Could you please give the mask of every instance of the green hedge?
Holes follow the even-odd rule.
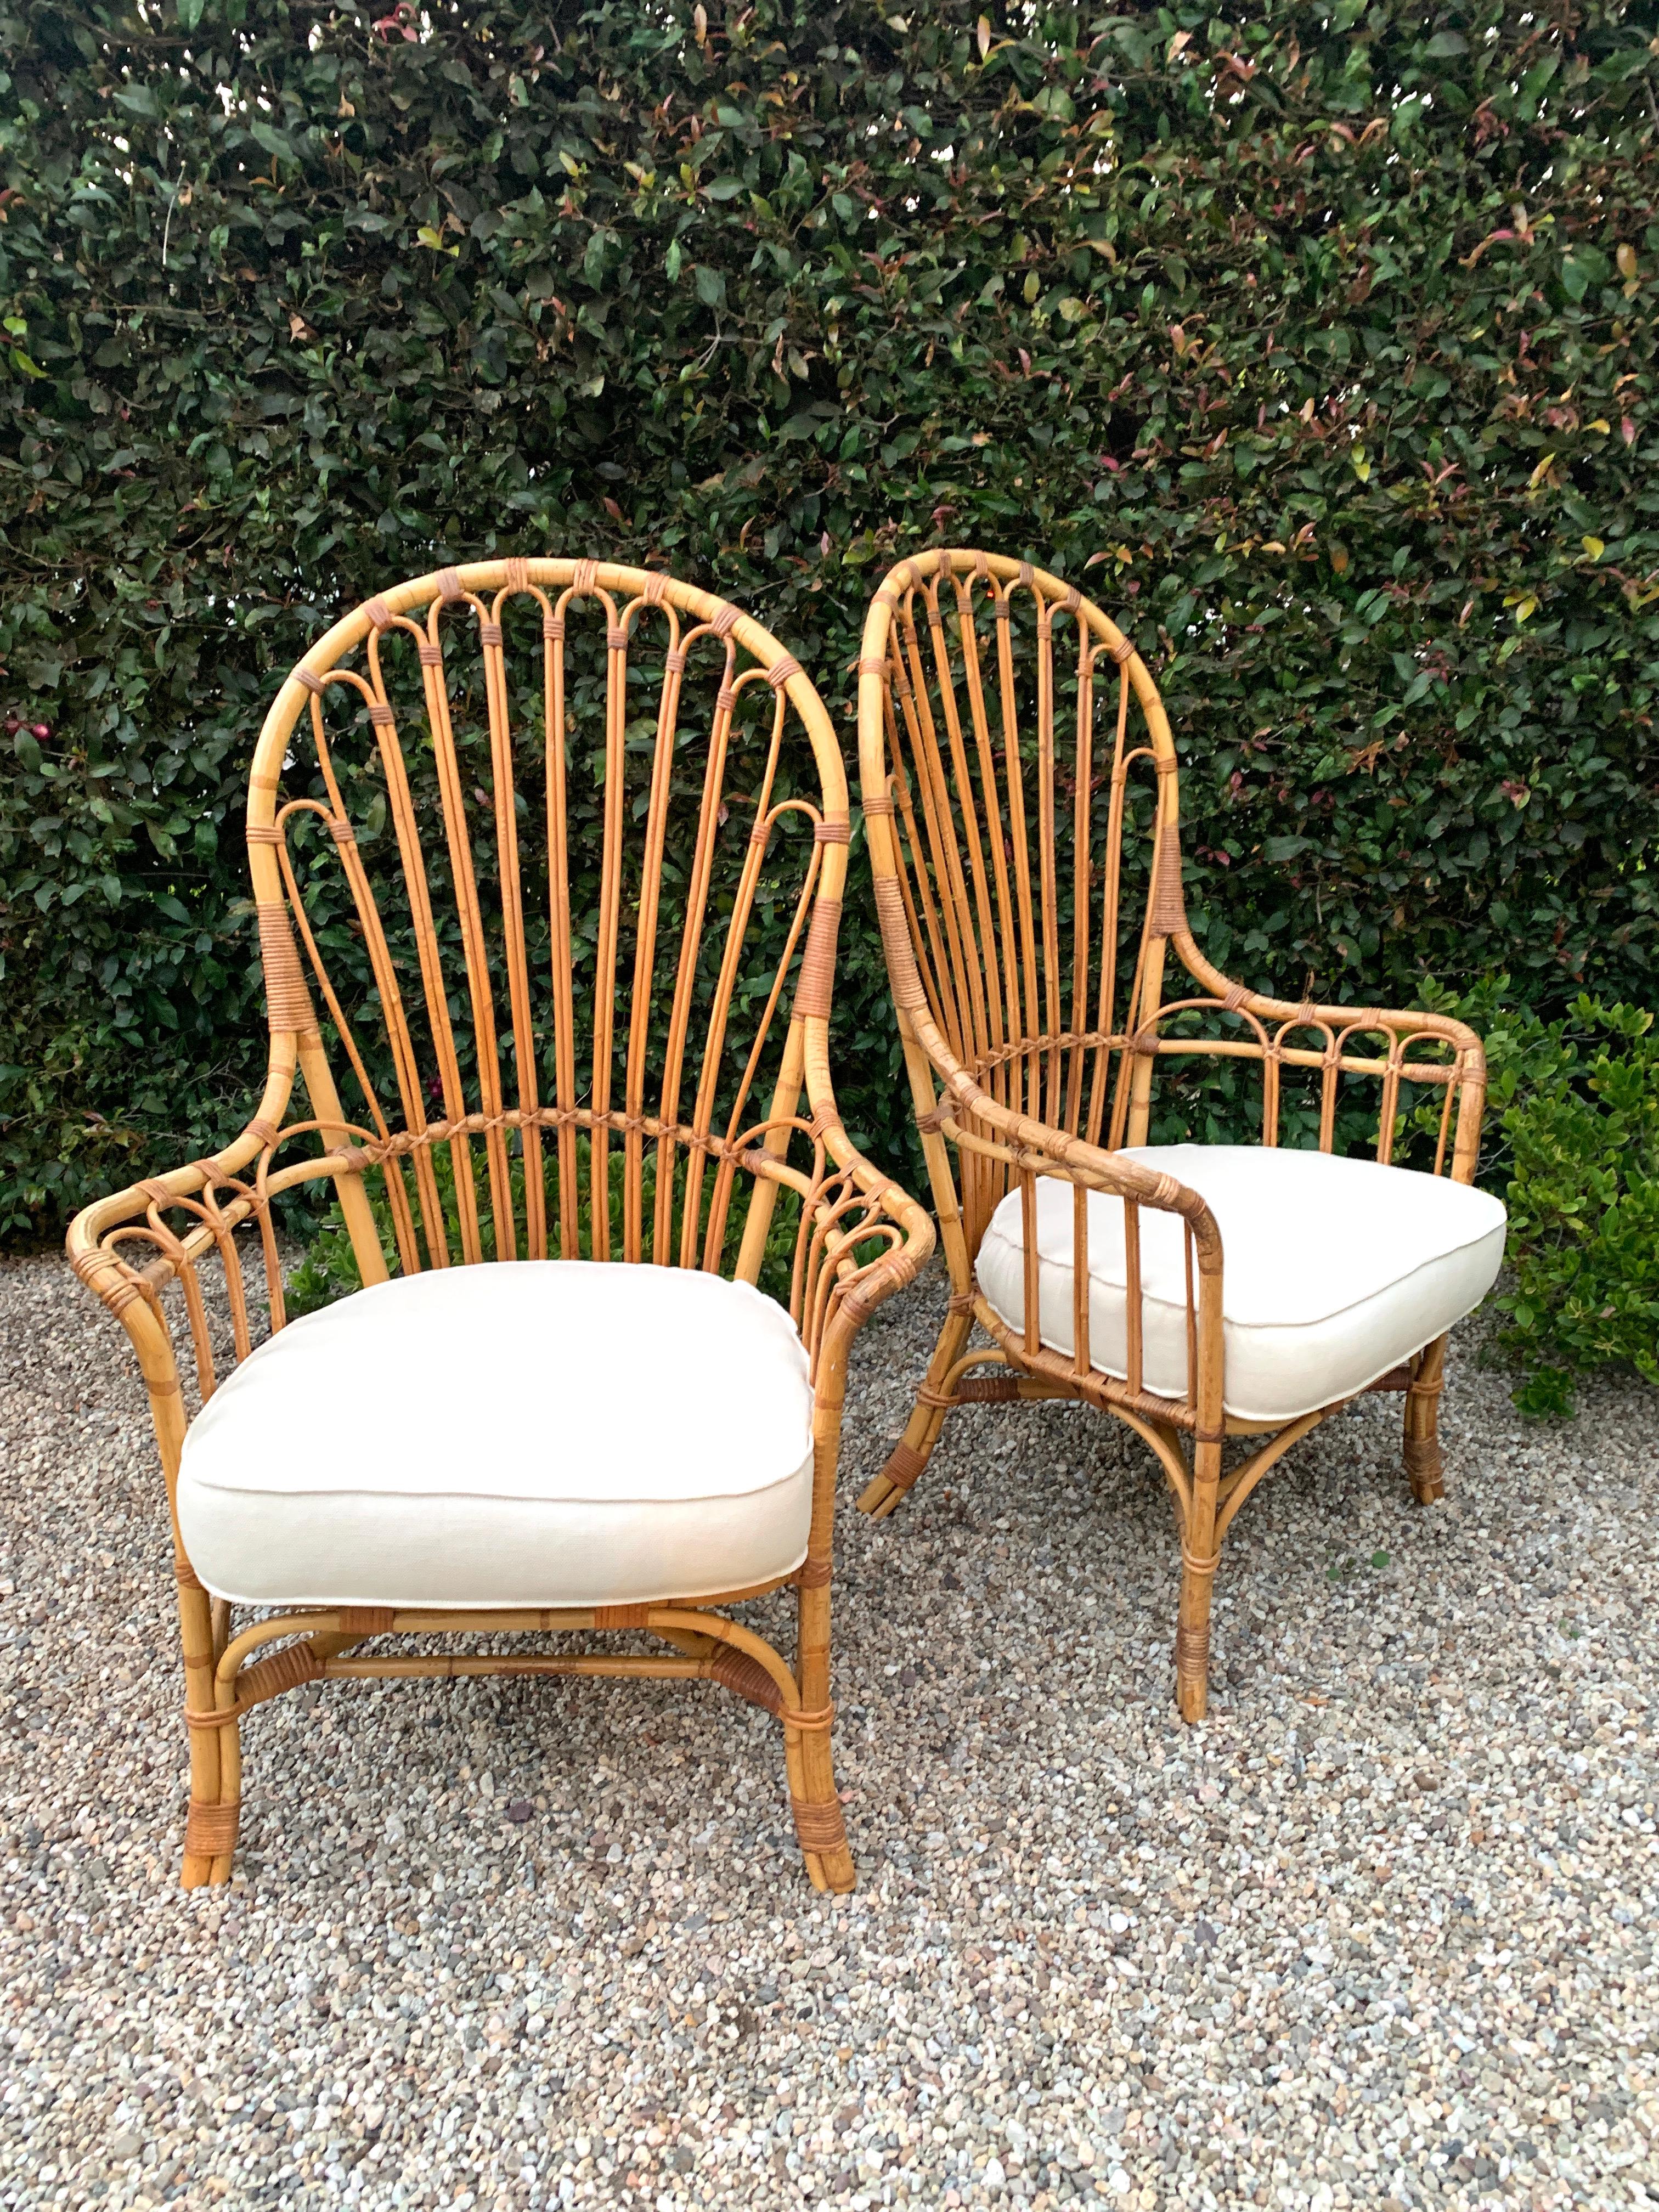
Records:
[[[844,705],[866,590],[890,556],[945,538],[1046,558],[1121,610],[1160,676],[1186,758],[1192,902],[1223,962],[1286,991],[1409,997],[1425,970],[1460,994],[1498,972],[1545,1018],[1578,996],[1652,1000],[1659,491],[1652,471],[1659,68],[1645,10],[1258,4],[1232,27],[1198,9],[838,6],[433,5],[374,11],[239,0],[6,8],[0,0],[0,696],[8,707],[0,793],[0,1231],[44,1236],[88,1193],[238,1127],[262,1060],[240,822],[245,765],[271,679],[342,605],[442,558],[553,550],[665,562],[747,602]],[[848,1111],[896,1164],[904,1144],[884,978],[866,906],[854,903],[838,1011]]]

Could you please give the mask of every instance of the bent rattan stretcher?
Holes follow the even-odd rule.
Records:
[[[255,1116],[225,1150],[88,1206],[69,1232],[74,1267],[127,1330],[147,1385],[173,1519],[191,1771],[183,1883],[225,1882],[240,1831],[242,1722],[258,1703],[308,1681],[566,1674],[714,1680],[779,1718],[798,1839],[815,1884],[844,1891],[854,1880],[831,1762],[830,1608],[834,1493],[848,1348],[872,1307],[915,1275],[933,1243],[926,1212],[859,1155],[840,1123],[830,1074],[827,1027],[850,820],[843,763],[826,710],[800,666],[757,623],[669,576],[584,560],[489,561],[404,583],[344,617],[304,655],[271,704],[252,763],[246,827],[270,1014],[269,1079]],[[444,1269],[557,1259],[690,1269],[779,1290],[811,1367],[810,1511],[799,1565],[740,1588],[577,1606],[293,1603],[253,1619],[203,1584],[176,1510],[191,1381],[204,1403],[222,1382],[204,1274],[222,1267],[235,1362],[255,1349],[237,1232],[262,1249],[272,1332],[285,1327],[276,1200],[319,1180],[332,1187],[364,1286]],[[656,1651],[399,1650],[454,1632],[586,1637],[646,1632]],[[798,1635],[793,1663],[721,1608],[782,1586],[794,1590]],[[301,1402],[292,1408],[292,1451],[301,1464],[329,1447]],[[652,1390],[653,1346],[623,1346],[638,1392]]]
[[[1434,1173],[1473,1182],[1486,1082],[1481,1044],[1468,1027],[1432,1013],[1282,1001],[1236,982],[1212,963],[1189,927],[1182,891],[1177,760],[1157,685],[1130,640],[1079,590],[1030,565],[968,550],[921,554],[895,567],[872,596],[859,665],[860,783],[882,936],[951,1287],[948,1313],[903,1437],[859,1502],[866,1513],[890,1515],[923,1472],[953,1407],[990,1401],[1079,1399],[1125,1423],[1157,1454],[1174,1500],[1183,1564],[1175,1658],[1180,1711],[1192,1720],[1206,1711],[1212,1592],[1224,1536],[1244,1503],[1286,1450],[1346,1400],[1273,1423],[1231,1418],[1224,1408],[1223,1244],[1212,1210],[1197,1191],[1122,1156],[1149,1140],[1156,1076],[1188,1078],[1199,1064],[1261,1079],[1261,1144],[1275,1147],[1292,1100],[1301,1109],[1301,1140],[1331,1153],[1348,1089],[1376,1085],[1375,1159],[1390,1163],[1408,1097],[1440,1098]],[[1186,1388],[1162,1393],[1147,1383],[1142,1217],[1176,1216],[1185,1250]],[[1446,1340],[1443,1332],[1368,1386],[1405,1394],[1404,1463],[1419,1503],[1443,1494],[1437,1416]],[[1091,1357],[1090,1193],[1121,1203],[1127,1342],[1119,1375]],[[1071,1347],[1055,1351],[1040,1329],[1038,1188],[1065,1188],[1073,1225]],[[998,1207],[1017,1192],[1023,1225],[1023,1313],[1012,1319],[988,1298],[975,1267]],[[1172,995],[1167,980],[1171,948],[1193,984]],[[1265,1437],[1229,1465],[1230,1439]],[[975,1323],[993,1343],[970,1347]]]

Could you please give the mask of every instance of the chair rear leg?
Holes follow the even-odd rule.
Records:
[[[1414,1500],[1424,1506],[1443,1498],[1443,1460],[1437,1431],[1447,1338],[1443,1335],[1419,1352],[1413,1364],[1413,1378],[1407,1393],[1404,1419],[1403,1458]]]
[[[944,1386],[951,1367],[961,1356],[972,1326],[969,1297],[953,1297],[902,1438],[857,1501],[858,1510],[876,1518],[890,1516],[924,1470],[939,1440],[950,1407],[943,1400]]]

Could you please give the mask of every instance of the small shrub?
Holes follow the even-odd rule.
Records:
[[[1659,1039],[1652,1012],[1580,996],[1565,1018],[1549,1023],[1500,1004],[1509,980],[1499,977],[1485,991],[1454,1004],[1437,995],[1436,1003],[1472,1022],[1485,1036],[1489,1063],[1490,1103],[1483,1181],[1504,1195],[1510,1210],[1509,1258],[1514,1279],[1497,1301],[1510,1318],[1498,1340],[1521,1360],[1524,1376],[1512,1395],[1521,1411],[1535,1417],[1573,1415],[1576,1378],[1607,1363],[1624,1363],[1659,1385]]]

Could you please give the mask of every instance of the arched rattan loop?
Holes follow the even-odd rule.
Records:
[[[1482,1048],[1472,1030],[1439,1015],[1283,1001],[1231,980],[1211,963],[1188,924],[1182,881],[1178,763],[1163,701],[1134,641],[1074,586],[1027,562],[948,547],[908,556],[872,593],[859,659],[860,787],[878,918],[951,1285],[946,1318],[903,1437],[859,1503],[869,1512],[890,1513],[921,1473],[954,1407],[1024,1396],[1080,1398],[1131,1425],[1156,1452],[1172,1492],[1184,1558],[1176,1670],[1181,1711],[1195,1718],[1206,1710],[1210,1595],[1222,1540],[1234,1514],[1289,1445],[1335,1407],[1286,1424],[1235,1469],[1224,1472],[1225,1417],[1222,1238],[1198,1194],[1122,1156],[1149,1141],[1160,1078],[1218,1060],[1261,1083],[1262,1142],[1279,1142],[1288,1085],[1311,1091],[1321,1147],[1332,1149],[1342,1090],[1374,1086],[1377,1158],[1389,1160],[1405,1085],[1425,1085],[1442,1103],[1435,1171],[1473,1180],[1484,1092]],[[1178,1217],[1186,1257],[1185,1389],[1173,1397],[1147,1389],[1140,1222],[1147,1208]],[[1096,1193],[1121,1206],[1126,1347],[1110,1373],[1091,1357],[1090,1197]],[[1046,1179],[1070,1191],[1073,1352],[1052,1351],[1039,1334],[1038,1184]],[[1024,1235],[1023,1321],[1011,1325],[978,1292],[975,1262],[994,1212],[1017,1193]],[[1405,1375],[1407,1468],[1419,1498],[1439,1494],[1439,1455],[1434,1437],[1443,1340],[1419,1352]],[[1172,957],[1193,980],[1193,996],[1170,988]],[[994,1353],[968,1349],[975,1323],[994,1340]]]
[[[191,1780],[183,1880],[228,1881],[240,1825],[242,1723],[260,1703],[308,1685],[400,1674],[428,1680],[478,1673],[623,1674],[714,1683],[778,1718],[798,1830],[812,1881],[840,1891],[854,1882],[831,1758],[830,1613],[836,1461],[848,1349],[865,1317],[921,1267],[933,1242],[927,1213],[855,1151],[836,1109],[828,1036],[851,820],[845,769],[830,718],[798,661],[751,617],[658,568],[521,556],[448,568],[380,592],[319,637],[275,696],[253,754],[246,827],[271,1032],[264,1094],[234,1144],[87,1208],[69,1237],[75,1270],[129,1331],[145,1380],[170,1504],[189,1414],[252,1348],[261,1323],[245,1286],[242,1245],[262,1255],[271,1328],[286,1324],[276,1202],[307,1182],[330,1187],[366,1285],[437,1268],[552,1258],[692,1268],[762,1285],[787,1307],[804,1347],[812,1388],[813,1477],[805,1561],[754,1589],[562,1611],[301,1606],[259,1620],[209,1595],[182,1547],[175,1557]],[[797,1633],[788,1660],[722,1608],[781,1587],[793,1589]],[[420,1649],[435,1629],[543,1637],[534,1653]],[[328,1444],[296,1403],[292,1449],[301,1462]],[[653,1344],[628,1340],[638,1389],[653,1389]],[[174,1332],[191,1340],[185,1394]],[[617,1650],[617,1630],[650,1645]]]

